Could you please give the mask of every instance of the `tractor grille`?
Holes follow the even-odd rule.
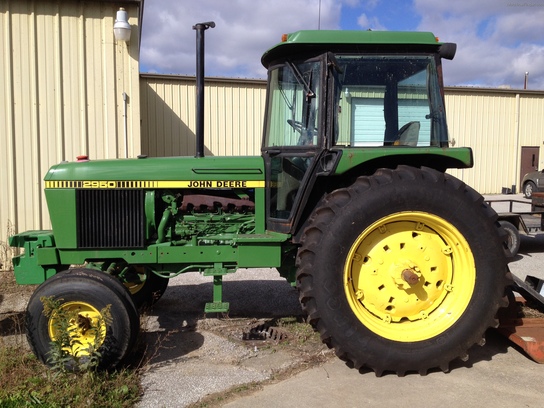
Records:
[[[144,248],[145,237],[144,190],[77,190],[77,239],[79,248]]]

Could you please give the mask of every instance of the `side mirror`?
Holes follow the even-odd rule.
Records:
[[[445,59],[452,60],[453,59],[456,53],[456,49],[457,47],[456,43],[443,43],[439,48],[438,52],[439,52],[440,57]]]

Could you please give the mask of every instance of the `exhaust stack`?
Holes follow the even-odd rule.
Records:
[[[204,54],[204,32],[209,28],[214,28],[216,24],[212,21],[208,22],[200,23],[194,25],[193,28],[196,32],[196,152],[195,157],[204,157]]]

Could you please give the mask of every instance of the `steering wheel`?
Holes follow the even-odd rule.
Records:
[[[294,130],[300,133],[300,136],[297,145],[308,145],[313,144],[313,136],[317,133],[315,129],[311,130],[305,129],[302,123],[294,120],[288,119],[287,122]]]
[[[287,122],[294,130],[302,134],[303,130],[303,126],[301,122],[290,119],[288,119]]]

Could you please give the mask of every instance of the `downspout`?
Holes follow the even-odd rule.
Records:
[[[122,97],[123,97],[124,105],[124,133],[125,153],[125,158],[128,158],[128,132],[127,111],[127,101],[128,97],[126,93],[127,92],[123,92]]]
[[[512,171],[513,176],[512,193],[517,193],[517,185],[519,181],[519,177],[518,170],[519,172],[520,150],[519,142],[520,140],[520,95],[518,92],[516,95],[515,124],[515,145],[513,150],[514,152],[514,167]]]

